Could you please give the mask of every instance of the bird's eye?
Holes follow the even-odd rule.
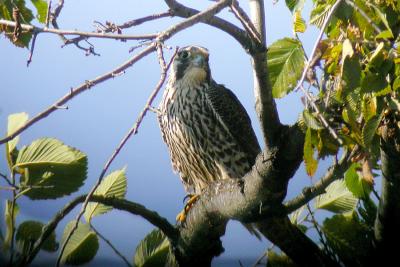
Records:
[[[180,53],[180,57],[183,59],[185,59],[189,57],[189,52],[187,51],[183,51]]]

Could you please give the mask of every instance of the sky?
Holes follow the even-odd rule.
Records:
[[[160,72],[156,55],[151,54],[127,70],[125,74],[98,85],[76,97],[67,104],[68,110],[60,109],[22,133],[19,146],[26,145],[41,137],[53,137],[86,153],[89,161],[88,177],[80,191],[55,201],[32,201],[23,196],[19,201],[20,213],[17,222],[31,219],[46,222],[66,203],[78,195],[89,191],[97,179],[105,163],[128,130],[132,126],[159,78]],[[40,34],[37,39],[32,63],[27,67],[28,50],[15,47],[4,36],[0,34],[0,136],[5,134],[8,114],[25,111],[32,117],[56,101],[74,87],[114,68],[140,50],[128,51],[138,43],[109,40],[90,40],[99,56],[85,56],[84,52],[71,45],[63,48],[61,40],[54,34]],[[166,145],[162,141],[155,114],[149,112],[139,129],[139,133],[131,138],[111,166],[110,172],[127,166],[128,188],[126,199],[140,203],[162,215],[172,222],[183,207],[184,190],[177,174],[173,173]],[[233,38],[214,28],[204,25],[197,25],[177,34],[165,43],[169,46],[201,45],[209,49],[212,75],[215,80],[233,90],[248,111],[258,138],[262,141],[260,129],[255,115],[250,58]],[[111,21],[118,24],[137,18],[168,10],[162,0],[144,1],[101,0],[67,1],[58,20],[60,28],[93,31],[93,21]],[[94,217],[93,224],[105,236],[130,260],[139,241],[154,227],[143,219],[123,212],[113,211],[102,216]],[[239,260],[246,266],[251,266],[270,244],[265,240],[259,241],[251,235],[237,222],[230,222],[222,240],[226,252],[213,261],[213,266],[220,266],[228,261],[235,266],[239,266]],[[271,44],[280,38],[293,36],[291,15],[283,1],[274,4],[270,1],[265,1],[267,32],[267,43]],[[282,123],[294,123],[302,110],[301,93],[296,92],[277,102]],[[124,31],[127,35],[160,31],[182,19],[168,18]],[[101,242],[97,260],[90,266],[100,266],[106,259],[121,267],[125,265],[105,243]],[[288,199],[299,193],[304,185],[309,185],[311,181],[302,167],[290,183]],[[312,27],[299,37],[304,41],[305,49],[309,54],[318,32]],[[78,207],[59,224],[56,233],[59,240],[66,224],[80,211]],[[186,5],[201,9],[213,3],[209,1],[181,1]],[[0,172],[7,173],[5,157],[0,155]],[[4,210],[4,200],[9,197],[8,192],[0,191],[1,210]],[[223,11],[220,16],[238,24],[231,13]],[[39,260],[54,259],[55,254],[41,253]],[[306,6],[303,16],[308,17],[310,7]],[[247,1],[241,1],[242,7],[247,11]],[[167,59],[172,55],[172,51],[165,51]],[[160,101],[161,93],[154,103]],[[321,174],[322,166],[316,176]]]

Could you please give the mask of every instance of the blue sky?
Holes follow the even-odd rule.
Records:
[[[159,70],[156,55],[152,54],[128,69],[124,75],[105,82],[83,93],[68,103],[68,110],[59,110],[35,125],[21,135],[20,145],[25,145],[40,137],[54,137],[85,152],[89,159],[88,178],[80,192],[56,201],[31,201],[23,196],[19,202],[21,213],[17,221],[32,219],[46,222],[67,202],[79,194],[88,192],[95,182],[104,164],[122,138],[135,121],[159,78]],[[61,49],[62,41],[54,34],[40,34],[37,39],[33,61],[27,68],[28,50],[14,47],[4,36],[0,35],[0,132],[5,135],[7,116],[12,113],[25,111],[33,116],[67,93],[69,89],[112,69],[132,56],[128,51],[136,42],[125,43],[112,40],[90,40],[101,57],[85,56],[83,51],[71,45]],[[185,193],[177,175],[172,172],[167,149],[162,141],[155,114],[148,113],[137,135],[131,138],[111,167],[111,171],[127,166],[128,188],[127,199],[140,203],[166,217],[170,222],[174,222],[176,214],[182,209]],[[194,44],[206,47],[210,50],[210,61],[213,78],[234,91],[246,108],[252,119],[253,125],[260,141],[261,134],[255,114],[250,59],[233,39],[224,33],[205,25],[197,25],[167,40],[167,45],[174,47]],[[121,1],[88,0],[84,1],[67,1],[58,21],[61,28],[93,31],[93,21],[111,21],[119,24],[132,19],[167,10],[163,1]],[[133,256],[136,245],[153,227],[143,219],[126,213],[114,211],[94,219],[94,224],[130,260]],[[237,263],[239,259],[247,266],[252,264],[255,260],[269,245],[266,240],[260,241],[250,235],[236,222],[231,222],[223,239],[226,252],[213,263],[218,267],[225,259],[232,259]],[[273,6],[272,1],[266,1],[267,41],[269,45],[282,37],[292,37],[291,14],[282,0]],[[282,100],[278,100],[278,107],[282,123],[293,123],[302,109],[301,93],[293,93]],[[144,33],[160,31],[182,19],[168,18],[125,31],[125,33]],[[301,169],[290,184],[289,196],[293,196],[311,181]],[[305,42],[306,51],[310,51],[317,34],[316,29],[312,28],[300,36]],[[102,243],[99,254],[102,259],[110,258],[123,265],[106,244]],[[57,227],[57,238],[61,237],[64,226],[78,213],[77,208]],[[213,2],[199,0],[194,7],[192,1],[181,1],[193,7],[204,8]],[[0,157],[0,172],[5,173],[7,169],[4,157]],[[237,24],[232,14],[224,10],[221,15]],[[8,197],[7,192],[1,191],[0,198],[3,211],[4,199]],[[305,7],[304,16],[308,17],[310,7]],[[247,10],[247,1],[241,5]],[[55,257],[44,253],[43,257]],[[165,52],[168,57],[173,53]]]

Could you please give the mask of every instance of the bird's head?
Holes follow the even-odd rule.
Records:
[[[181,80],[185,80],[189,82],[202,83],[210,80],[210,71],[208,62],[209,54],[207,49],[199,46],[188,46],[180,49],[177,54],[174,60],[173,65],[174,78],[178,81]]]

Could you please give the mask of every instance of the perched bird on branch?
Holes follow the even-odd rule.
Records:
[[[168,83],[159,107],[159,123],[163,138],[168,147],[173,167],[179,174],[187,193],[194,196],[188,203],[193,203],[202,190],[213,181],[225,179],[240,179],[250,170],[260,150],[259,145],[251,125],[250,119],[244,108],[232,91],[215,82],[212,78],[208,61],[209,54],[207,49],[197,46],[189,46],[180,49],[173,62],[173,66],[170,72]],[[178,220],[184,220],[185,211]]]

